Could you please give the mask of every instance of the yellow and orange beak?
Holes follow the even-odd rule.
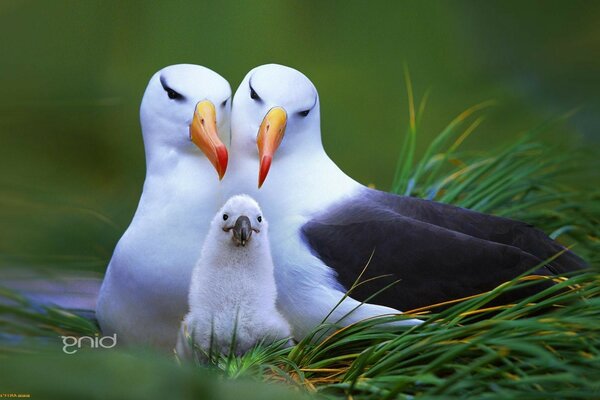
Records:
[[[257,145],[259,153],[260,164],[259,168],[258,187],[260,188],[265,181],[271,165],[273,157],[281,142],[285,133],[287,118],[287,113],[282,107],[274,107],[265,116],[260,126],[257,138]]]
[[[206,156],[210,161],[216,170],[221,180],[225,174],[228,162],[228,152],[226,147],[219,138],[218,133],[216,119],[216,112],[213,103],[207,100],[199,102],[196,106],[192,122],[189,128],[190,138],[193,142]]]

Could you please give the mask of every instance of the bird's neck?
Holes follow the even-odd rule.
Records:
[[[178,172],[197,178],[216,179],[217,175],[212,165],[199,148],[190,140],[187,126],[180,125],[176,126],[164,120],[149,120],[142,116],[141,121],[145,153],[147,177],[162,175],[168,179],[177,177]],[[227,147],[230,143],[230,124],[226,121],[218,129],[220,138]]]
[[[193,145],[176,147],[169,145],[157,143],[145,144],[146,162],[146,178],[160,176],[167,180],[178,179],[193,179],[202,178],[200,182],[213,178],[218,181],[217,174],[210,162],[200,150]]]
[[[224,201],[221,195],[219,179],[211,163],[198,149],[190,148],[187,152],[165,146],[154,146],[146,149],[147,159],[147,169],[142,194],[136,215],[148,215],[152,221],[162,216],[174,224],[193,225],[198,218],[208,225],[213,215],[220,207]]]
[[[206,269],[205,272],[215,276],[234,277],[240,278],[242,276],[248,279],[267,280],[274,281],[273,270],[273,264],[267,238],[259,238],[253,237],[247,246],[235,246],[232,242],[224,243],[216,241],[214,232],[210,232],[204,244],[200,261],[202,268]],[[261,239],[265,239],[264,243]]]
[[[274,226],[279,226],[282,221],[292,218],[299,224],[303,219],[298,219],[316,212],[326,206],[354,193],[361,185],[345,174],[329,157],[321,147],[313,151],[294,152],[290,151],[276,153],[268,175],[262,187],[258,189],[258,175],[259,167],[258,154],[250,151],[232,154],[230,168],[224,179],[226,197],[242,193],[248,194],[257,200],[263,208],[266,218],[272,221],[277,221]]]

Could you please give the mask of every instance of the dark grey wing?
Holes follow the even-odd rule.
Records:
[[[547,236],[544,232],[526,223],[510,219],[486,214],[446,204],[411,197],[394,195],[389,193],[369,189],[365,189],[361,194],[360,201],[369,204],[373,207],[384,208],[398,214],[477,238],[516,247],[543,260],[547,260],[560,253],[564,252],[550,263],[549,267],[554,273],[559,274],[577,270],[585,267],[585,262],[575,254]]]
[[[362,280],[389,274],[387,278],[374,280],[355,289],[351,296],[359,300],[364,300],[393,281],[401,280],[369,302],[406,310],[480,293],[491,289],[543,263],[542,259],[516,246],[473,236],[450,227],[457,223],[446,217],[446,227],[403,215],[387,206],[365,197],[350,199],[325,211],[302,226],[303,238],[315,255],[336,271],[340,283],[347,289],[353,284],[364,267],[373,251],[373,257]],[[550,275],[554,272],[545,265],[535,270],[536,274]],[[518,293],[519,298],[534,293],[532,289]],[[477,221],[469,221],[475,226]]]

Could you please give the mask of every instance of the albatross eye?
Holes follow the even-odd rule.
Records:
[[[305,110],[298,113],[300,116],[305,117],[309,114],[310,110],[309,108],[309,110]]]
[[[251,86],[250,89],[250,97],[255,100],[260,100],[260,98],[256,92]]]
[[[183,96],[168,86],[164,76],[160,76],[160,83],[162,87],[167,93],[169,99],[176,100],[181,99],[184,97]]]
[[[257,219],[260,224],[262,221],[262,216],[258,216]]]
[[[165,92],[166,91],[169,98],[170,99],[174,100],[175,99],[181,99],[183,96],[177,92],[172,89],[168,88],[165,88]]]
[[[223,217],[222,217],[225,222],[229,217],[228,214],[223,214]]]

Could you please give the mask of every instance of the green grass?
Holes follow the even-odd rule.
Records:
[[[510,307],[487,308],[486,304],[505,291],[535,283],[543,277],[515,280],[483,295],[459,302],[441,313],[423,311],[418,315],[427,322],[420,326],[389,329],[382,328],[381,324],[403,318],[399,316],[375,318],[335,331],[317,342],[313,339],[332,326],[323,326],[293,348],[284,349],[279,344],[256,348],[241,357],[216,356],[210,365],[178,365],[174,359],[146,352],[95,350],[82,350],[74,356],[62,355],[54,334],[48,333],[49,343],[42,347],[15,346],[12,352],[4,348],[0,368],[0,383],[7,385],[17,381],[16,392],[59,393],[81,393],[81,383],[69,382],[56,386],[63,375],[75,374],[106,393],[102,380],[108,380],[113,388],[106,398],[133,393],[134,397],[141,392],[157,399],[169,391],[170,381],[179,393],[182,385],[196,388],[186,395],[210,393],[220,386],[218,398],[228,398],[232,378],[252,387],[248,397],[264,391],[282,394],[283,386],[290,387],[292,397],[301,393],[326,398],[380,399],[419,396],[426,398],[592,398],[600,393],[600,273],[593,270],[567,279],[557,279],[558,283],[535,296]],[[132,382],[148,383],[150,374],[157,370],[163,371],[153,384],[158,387],[154,394],[131,386]],[[123,363],[129,367],[126,380],[112,369],[122,370]],[[46,387],[30,380],[39,374],[43,375]],[[16,349],[30,354],[14,354]]]
[[[502,293],[527,285],[533,285],[550,278],[521,276],[488,293],[457,301],[442,312],[434,306],[412,311],[426,322],[418,327],[390,328],[382,325],[408,316],[392,316],[373,319],[332,331],[330,325],[320,327],[293,348],[282,348],[280,344],[258,347],[241,357],[215,356],[209,365],[180,365],[173,356],[158,355],[147,350],[82,350],[73,356],[62,355],[59,335],[97,335],[96,325],[70,311],[36,304],[7,290],[0,291],[0,380],[0,392],[31,392],[39,398],[75,395],[102,398],[162,398],[166,397],[253,398],[311,397],[336,399],[455,398],[599,398],[600,392],[600,191],[577,191],[568,186],[569,179],[592,166],[580,160],[579,153],[546,146],[537,139],[554,121],[522,135],[521,139],[503,148],[482,152],[462,152],[461,145],[480,126],[489,103],[482,103],[463,112],[444,129],[419,158],[415,152],[425,102],[415,107],[409,78],[410,122],[392,189],[396,193],[418,196],[530,222],[572,248],[590,263],[590,270],[575,276],[556,278],[556,284],[517,304],[493,307],[487,305]],[[65,375],[73,375],[75,380],[64,380]]]
[[[576,245],[575,250],[589,261],[600,261],[600,240],[599,236],[600,214],[600,188],[594,186],[580,190],[565,183],[584,171],[598,168],[598,162],[585,157],[583,152],[569,148],[569,144],[550,146],[540,141],[540,136],[567,119],[571,114],[563,115],[521,134],[519,139],[502,148],[477,152],[461,151],[461,146],[477,129],[485,119],[484,111],[492,106],[494,102],[485,102],[469,108],[452,120],[435,138],[429,145],[424,155],[418,159],[415,152],[421,122],[427,99],[426,95],[417,108],[415,104],[410,79],[406,72],[409,102],[409,125],[401,151],[391,190],[398,194],[420,197],[451,204],[487,213],[526,221],[544,230],[552,237],[568,245]]]
[[[570,398],[590,396],[592,392],[600,390],[600,360],[599,356],[600,332],[600,303],[597,273],[590,273],[564,281],[548,290],[542,297],[502,310],[489,318],[481,319],[482,315],[476,312],[491,313],[484,305],[504,290],[509,290],[508,285],[487,295],[460,303],[440,314],[431,314],[426,317],[427,323],[421,326],[390,332],[378,328],[383,322],[395,321],[398,317],[376,318],[339,331],[318,344],[305,340],[292,350],[282,365],[299,384],[319,393],[334,397],[348,397],[365,399],[402,398],[418,395],[441,398],[462,397],[486,397],[509,398],[517,396]],[[540,309],[553,308],[551,312],[535,316]],[[288,365],[291,360],[293,368]]]

